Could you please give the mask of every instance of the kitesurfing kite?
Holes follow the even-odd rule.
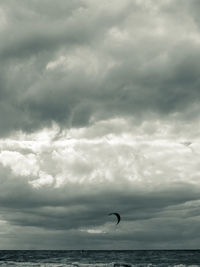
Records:
[[[119,223],[121,219],[120,214],[118,213],[111,213],[107,215],[111,216],[109,215],[115,215],[116,216],[118,221],[117,221],[116,225],[119,224]]]

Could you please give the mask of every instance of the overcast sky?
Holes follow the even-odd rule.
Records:
[[[199,0],[63,0],[20,0],[2,0],[0,4],[0,249],[155,249],[200,248],[200,71],[200,20],[199,16],[200,4]],[[112,212],[120,212],[122,220],[116,227],[116,217],[107,215]]]

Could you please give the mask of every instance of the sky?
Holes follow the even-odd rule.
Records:
[[[0,249],[195,249],[200,247],[200,75],[200,20],[199,16],[200,0],[69,0],[42,0],[2,0],[0,4],[0,177]],[[116,225],[116,217],[107,215],[117,211],[121,216],[121,223]]]

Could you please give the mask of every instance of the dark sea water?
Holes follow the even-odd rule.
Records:
[[[132,266],[142,267],[167,266],[174,266],[178,267],[193,266],[200,266],[200,250],[144,250],[136,251],[132,250],[122,251],[105,251],[86,251],[88,250],[82,251],[58,251],[60,250],[55,251],[49,250],[41,251],[32,251],[34,250],[25,251],[21,250],[17,251],[5,250],[0,252],[0,266],[43,266],[50,267],[48,266],[56,267],[67,266],[94,267],[94,266],[98,267],[109,266],[107,267]]]

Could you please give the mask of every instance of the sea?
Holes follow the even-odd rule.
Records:
[[[64,267],[108,267],[128,267],[132,266],[139,267],[149,267],[160,266],[164,267],[166,266],[170,267],[171,266],[182,267],[189,266],[193,267],[200,266],[200,250],[125,250],[121,251],[111,250],[100,250],[96,251],[92,250],[0,250],[0,266],[12,267],[17,266],[23,266]]]

